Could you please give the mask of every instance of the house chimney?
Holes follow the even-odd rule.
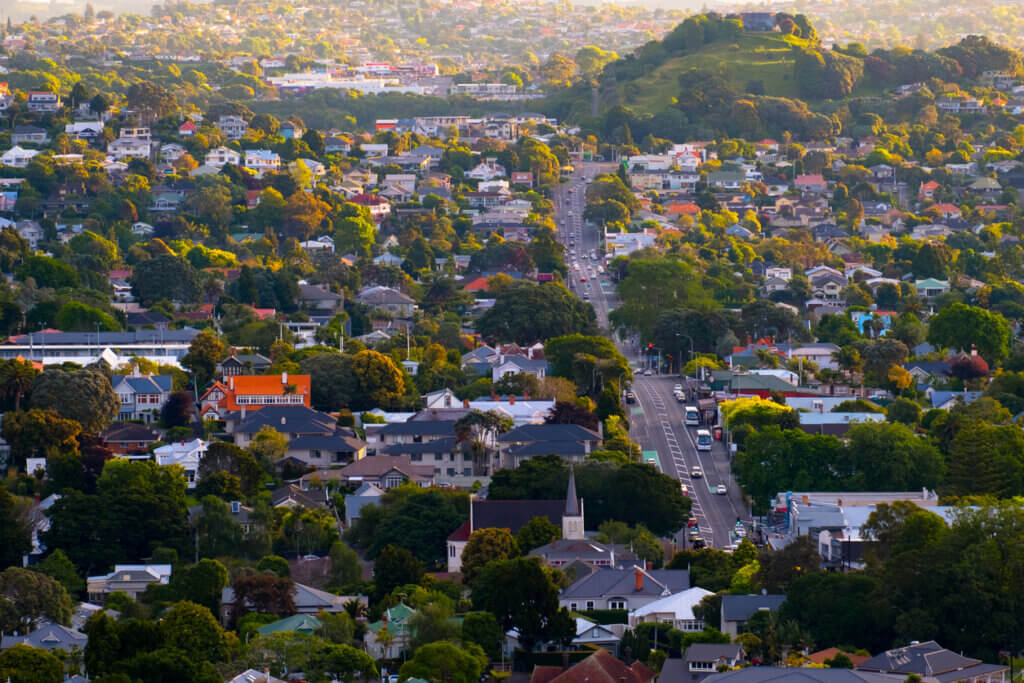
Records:
[[[643,590],[643,575],[642,571],[638,568],[635,572],[635,590],[638,592]]]
[[[246,416],[246,406],[243,405],[241,408],[241,420],[245,421],[244,420]]]
[[[464,399],[462,403],[463,407],[463,408],[468,409],[470,408],[470,400],[468,399]]]
[[[493,391],[491,391],[491,398],[493,401],[497,401],[499,399],[498,398],[497,394]]]
[[[802,503],[805,505],[809,505],[809,496],[805,494],[805,495],[802,496]]]
[[[839,499],[837,499],[837,506],[840,507],[843,505],[843,502],[841,498]]]
[[[509,398],[509,403],[510,405],[514,405],[515,403],[515,397],[514,395],[510,395]]]

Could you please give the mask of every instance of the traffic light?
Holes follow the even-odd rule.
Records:
[[[648,346],[648,350],[652,350],[653,348],[653,343],[649,343]]]

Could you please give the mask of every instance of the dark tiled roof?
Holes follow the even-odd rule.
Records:
[[[562,441],[599,441],[600,437],[597,433],[574,424],[528,424],[516,428],[499,437],[499,441],[504,442]]]
[[[507,453],[513,457],[532,457],[546,455],[571,456],[586,456],[586,449],[582,443],[575,441],[563,441],[537,441],[511,447]]]
[[[325,492],[321,489],[313,489],[305,490],[294,484],[287,484],[271,492],[271,497],[272,505],[276,507],[281,504],[290,499],[305,508],[310,509],[326,505],[327,499]]]
[[[446,437],[427,442],[420,443],[390,444],[378,450],[380,454],[392,456],[407,454],[421,454],[448,453],[454,451],[456,447],[456,441],[455,437]]]
[[[703,679],[702,683],[902,683],[905,677],[845,669],[794,668],[757,666],[744,668],[719,674],[715,674]]]
[[[314,434],[327,435],[335,433],[335,420],[328,415],[302,406],[266,406],[257,411],[250,413],[234,431],[240,433],[256,433],[264,426],[269,426],[279,431],[304,434]]]
[[[380,476],[395,468],[410,477],[429,478],[433,476],[433,467],[412,463],[407,456],[368,456],[346,466],[339,471],[344,477],[367,477]]]
[[[534,517],[545,517],[558,527],[562,528],[562,517],[565,506],[565,500],[474,500],[472,504],[472,517],[474,530],[484,528],[505,528],[514,534]]]
[[[378,433],[385,436],[400,435],[454,435],[455,420],[439,420],[433,421],[426,420],[422,421],[410,421],[385,425]]]
[[[877,671],[887,673],[897,673],[902,675],[917,674],[923,677],[927,677],[949,672],[957,672],[964,674],[964,670],[983,664],[981,660],[965,657],[944,648],[935,641],[928,641],[901,648],[892,649],[875,656],[860,664],[857,670]],[[970,675],[960,675],[956,678],[970,679]]]
[[[729,660],[739,657],[742,653],[742,649],[739,645],[733,644],[694,643],[687,648],[685,652],[685,661],[715,661],[721,658]]]
[[[356,438],[343,434],[336,433],[331,435],[312,435],[299,437],[289,442],[288,450],[300,450],[313,449],[351,453],[355,453],[364,448],[366,443]]]
[[[636,566],[623,569],[601,569],[577,581],[564,590],[561,595],[561,599],[578,598],[595,598],[626,595],[636,595],[663,596],[667,588],[668,594],[675,594],[690,588],[689,572],[685,570],[643,570],[644,576],[641,590],[637,592],[635,584]]]
[[[138,330],[127,332],[94,332],[41,332],[12,336],[6,342],[10,344],[63,345],[69,344],[78,345],[86,344],[97,345],[97,336],[101,346],[115,346],[127,344],[171,342],[190,342],[199,332],[191,327],[181,329],[157,330]]]
[[[785,600],[785,595],[723,595],[721,610],[723,619],[733,621],[744,621],[760,609],[766,608],[774,611],[778,609]]]
[[[141,424],[129,423],[113,426],[101,434],[102,438],[107,442],[135,442],[156,441],[158,438],[157,434],[151,429]]]

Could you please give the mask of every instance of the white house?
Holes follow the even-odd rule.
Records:
[[[15,228],[19,235],[29,243],[29,247],[34,250],[38,247],[39,242],[45,238],[45,232],[41,225],[37,221],[29,220],[22,220],[17,223]]]
[[[208,443],[199,438],[189,442],[176,442],[154,449],[154,456],[157,464],[163,466],[180,465],[185,471],[188,488],[194,488],[198,480],[198,470],[202,457],[207,452]]]
[[[232,115],[220,116],[216,124],[217,128],[221,130],[227,139],[233,141],[243,138],[248,130],[248,125],[242,117]]]
[[[279,155],[268,150],[246,150],[245,155],[245,167],[256,172],[259,176],[267,171],[278,171],[280,168],[281,160]]]
[[[544,380],[549,363],[545,360],[532,359],[522,355],[501,356],[492,367],[492,381],[496,382],[508,375],[512,375],[521,373],[533,375],[539,380]]]
[[[149,158],[151,151],[151,144],[149,140],[131,137],[122,137],[110,143],[107,148],[107,153],[110,158],[119,161],[131,158]]]
[[[37,150],[29,150],[16,145],[0,155],[0,165],[23,168],[39,153]]]
[[[489,181],[498,178],[502,178],[506,177],[506,171],[504,167],[496,162],[496,158],[485,158],[480,164],[465,173],[465,177],[476,180]]]
[[[694,587],[687,590],[667,596],[646,604],[632,611],[629,615],[629,625],[634,627],[642,623],[667,623],[677,629],[687,632],[699,632],[704,630],[704,621],[696,616],[693,610],[706,596],[713,595],[712,592],[699,587]]]
[[[73,138],[91,141],[96,139],[103,134],[104,125],[103,121],[76,121],[65,125],[65,132]]]
[[[160,155],[163,160],[173,162],[179,160],[187,151],[183,146],[177,143],[169,143],[160,147]]]
[[[221,146],[209,151],[205,157],[204,161],[204,165],[216,168],[220,168],[227,164],[239,165],[241,161],[241,156],[239,152],[223,146]]]

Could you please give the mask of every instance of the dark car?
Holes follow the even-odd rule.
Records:
[[[691,541],[693,549],[696,550],[702,549],[706,547],[706,542],[702,537],[698,536],[692,538]]]
[[[637,400],[636,395],[632,392],[626,392],[626,400],[627,404],[635,404]]]

